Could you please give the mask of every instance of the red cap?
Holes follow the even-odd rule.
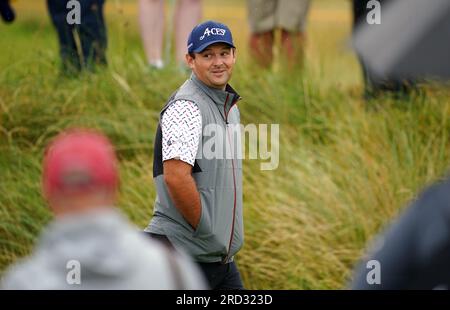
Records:
[[[60,134],[54,139],[48,147],[45,154],[43,164],[43,178],[42,178],[44,194],[47,198],[53,193],[57,192],[72,193],[82,193],[100,187],[116,189],[118,185],[118,177],[117,160],[113,146],[105,136],[99,133],[83,129],[74,129]]]

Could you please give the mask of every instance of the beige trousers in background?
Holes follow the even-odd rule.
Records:
[[[304,27],[305,29],[307,15],[310,5],[311,0],[247,0],[248,11],[251,33],[263,33],[277,28],[281,28],[291,32],[304,32]]]

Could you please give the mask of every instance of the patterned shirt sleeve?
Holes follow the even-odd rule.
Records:
[[[178,159],[191,165],[194,166],[195,159],[197,152],[201,135],[202,125],[202,120],[199,108],[195,103],[184,100],[178,100],[170,105],[163,114],[161,122],[162,136],[162,149],[163,161],[171,159]]]

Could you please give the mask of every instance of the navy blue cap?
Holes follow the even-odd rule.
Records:
[[[212,44],[217,43],[225,43],[233,47],[234,47],[232,35],[230,29],[225,25],[221,23],[213,21],[207,21],[200,24],[195,27],[194,28],[189,36],[187,44],[188,53],[199,53]]]

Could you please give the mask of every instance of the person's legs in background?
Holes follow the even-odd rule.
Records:
[[[252,33],[250,37],[250,53],[253,58],[261,67],[266,68],[270,68],[272,64],[273,60],[273,56],[274,32],[272,31],[268,31],[263,33]]]
[[[282,28],[281,33],[281,51],[284,60],[287,64],[288,68],[294,69],[295,68],[303,68],[304,52],[306,40],[306,34],[302,32],[291,32]]]
[[[161,69],[164,65],[162,54],[163,45],[164,17],[164,0],[139,0],[139,22],[144,49],[146,55],[147,63],[154,68]]]
[[[106,57],[107,37],[107,33],[104,21],[103,12],[104,0],[81,0],[81,13],[82,17],[81,21],[81,25],[79,25],[79,31],[84,60],[84,64],[88,69],[92,69],[94,65],[106,65],[107,62]]]
[[[277,0],[247,0],[248,14],[251,32],[249,44],[250,46],[250,53],[254,61],[262,67],[264,68],[268,68],[272,65],[273,57],[274,32],[275,24],[275,13],[277,2]]]
[[[299,0],[295,1],[287,0],[279,0],[277,8],[276,19],[277,26],[281,29],[281,54],[289,69],[301,68],[303,65],[304,53],[306,42],[306,35],[305,28],[307,16],[310,5],[310,0]]]
[[[14,21],[15,17],[15,15],[14,11],[10,5],[9,0],[0,0],[0,14],[2,18],[6,23],[10,23]]]
[[[200,22],[202,15],[202,0],[178,0],[174,15],[175,25],[176,58],[177,64],[183,68],[188,66],[185,63],[185,55],[187,52],[187,40],[190,33],[195,26]]]
[[[68,74],[78,72],[81,68],[81,63],[79,55],[77,50],[77,46],[74,37],[74,27],[68,24],[66,19],[68,12],[66,8],[66,2],[59,0],[47,0],[48,9],[52,22],[55,27],[57,31],[59,42],[61,59],[62,59],[63,72]]]

